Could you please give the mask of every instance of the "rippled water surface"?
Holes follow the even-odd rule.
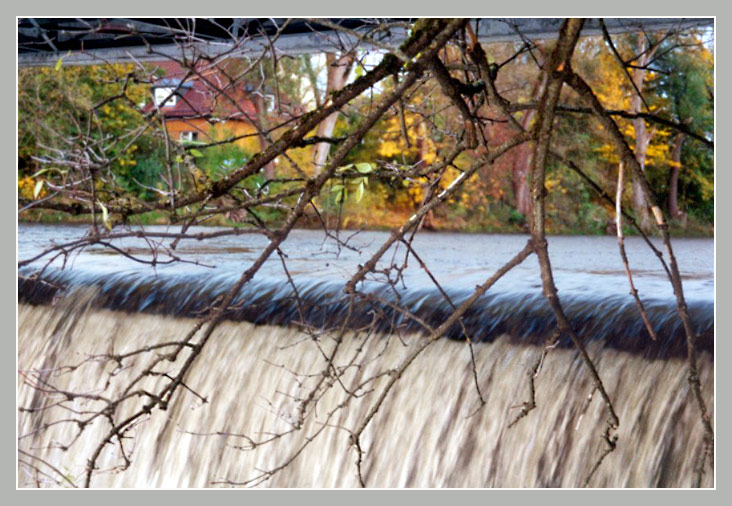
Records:
[[[99,246],[90,247],[70,257],[66,268],[103,273],[131,271],[153,275],[210,274],[239,275],[255,260],[269,240],[260,235],[248,234],[205,241],[181,241],[175,253],[182,258],[203,264],[178,263],[173,265],[160,265],[155,268],[134,262],[120,254]],[[453,288],[471,288],[485,279],[523,247],[528,237],[521,235],[467,234],[420,232],[414,239],[413,247],[442,285]],[[629,290],[627,277],[619,255],[616,237],[606,236],[555,236],[549,238],[549,251],[560,296],[567,294],[590,296],[627,295]],[[347,280],[389,236],[389,232],[343,232],[339,235],[360,252],[339,246],[320,231],[294,230],[281,248],[287,256],[288,269],[295,279]],[[714,247],[712,239],[674,239],[673,245],[684,281],[685,296],[690,300],[714,300]],[[641,238],[628,237],[626,247],[637,288],[643,298],[671,298],[673,293],[661,264]],[[19,224],[18,253],[21,260],[37,254],[52,241],[61,243],[75,239],[85,233],[86,226]],[[530,257],[494,286],[495,292],[540,292],[539,267],[535,257]],[[407,288],[429,287],[432,283],[413,257],[406,272]],[[273,254],[255,278],[285,278],[280,259]],[[140,258],[150,259],[146,254],[147,244],[141,239],[122,239],[113,243]],[[403,245],[385,254],[379,267],[403,260],[405,249]],[[151,232],[176,231],[173,227],[154,226],[145,228]],[[209,232],[216,229],[200,227],[190,232]],[[661,240],[652,239],[657,248],[663,250]]]

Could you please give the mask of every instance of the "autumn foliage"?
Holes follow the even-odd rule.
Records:
[[[151,76],[148,68],[133,65],[73,66],[21,69],[19,76],[19,196],[28,203],[46,197],[55,185],[63,184],[67,169],[53,155],[60,150],[72,150],[89,135],[103,146],[103,156],[109,163],[114,184],[101,178],[95,183],[100,194],[126,192],[143,199],[153,199],[167,188],[181,167],[191,169],[175,183],[188,188],[221,178],[279,137],[282,130],[275,127],[262,136],[262,127],[286,121],[282,105],[306,110],[327,99],[322,80],[334,59],[315,54],[282,59],[275,70],[270,62],[248,89],[265,90],[259,102],[269,117],[254,118],[250,135],[234,143],[214,143],[232,136],[225,126],[208,120],[212,147],[178,144],[173,155],[166,153],[165,128],[149,113]],[[346,157],[348,163],[367,163],[374,167],[357,191],[327,192],[321,198],[330,220],[335,215],[343,227],[386,228],[400,223],[419,206],[428,192],[444,189],[476,159],[467,152],[460,155],[438,181],[427,177],[397,180],[383,173],[430,165],[452,141],[461,120],[459,113],[432,78],[391,108]],[[667,206],[673,219],[683,220],[688,233],[710,233],[713,221],[713,160],[711,150],[696,138],[678,135],[674,129],[646,119],[615,118],[631,146],[639,146],[636,129],[643,123],[646,142],[643,155],[645,169],[659,200]],[[713,134],[713,53],[703,31],[669,37],[656,35],[654,56],[640,74],[644,112],[681,124],[710,140]],[[432,213],[424,225],[438,229],[525,232],[529,208],[527,175],[532,151],[528,143],[513,150],[481,170],[441,208]],[[582,184],[578,176],[557,163],[550,163],[547,175],[547,226],[551,233],[611,233],[614,209]],[[582,161],[584,170],[611,191],[617,176],[618,158],[601,127],[580,109],[582,105],[572,90],[562,90],[562,102],[577,109],[561,111],[556,121],[555,147],[563,155]],[[496,88],[509,102],[534,103],[542,89],[540,65],[553,43],[548,42],[529,47],[519,43],[489,44],[484,50],[496,69]],[[632,111],[635,89],[603,37],[585,37],[579,42],[572,64],[592,86],[604,106],[611,111]],[[269,179],[289,179],[315,173],[316,146],[310,144],[290,151],[288,157],[278,157],[268,173],[251,177],[247,184],[255,188]],[[376,98],[394,88],[399,80],[388,79],[348,105],[337,118],[332,137],[344,136],[367,114]],[[513,126],[503,121],[493,121],[482,133],[489,147],[499,145],[513,134]],[[627,34],[613,37],[616,50],[631,62],[641,35]],[[350,82],[374,65],[363,53],[347,68]],[[477,104],[478,95],[469,98],[485,120],[502,116],[496,103]],[[449,48],[442,55],[453,75],[462,76],[460,53]],[[533,128],[534,110],[529,108],[515,115],[524,128]],[[246,62],[226,64],[229,73],[246,66]],[[625,194],[630,205],[633,194],[631,179]],[[165,220],[154,212],[141,220]],[[37,213],[20,216],[42,219]],[[124,100],[111,100],[122,93]]]

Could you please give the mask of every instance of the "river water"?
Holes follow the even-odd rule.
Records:
[[[149,275],[238,275],[255,259],[268,242],[264,236],[252,234],[234,237],[221,237],[204,243],[194,240],[182,241],[175,252],[182,258],[207,265],[202,266],[180,263],[152,268],[138,264],[102,246],[92,246],[70,259],[68,267],[101,273],[140,272]],[[416,235],[413,246],[440,283],[453,287],[471,287],[481,282],[522,248],[528,238],[523,235],[471,234],[422,232]],[[605,236],[556,236],[549,239],[550,256],[560,294],[628,295],[628,282],[618,250],[616,237]],[[353,274],[357,265],[365,262],[388,237],[388,232],[363,231],[352,237],[352,232],[341,232],[340,238],[360,251],[340,247],[320,231],[294,229],[281,249],[287,256],[288,269],[295,279],[346,280]],[[673,245],[684,281],[685,296],[690,300],[712,300],[714,295],[714,244],[712,239],[684,239],[674,239]],[[637,289],[644,298],[669,298],[673,296],[672,289],[658,260],[640,237],[627,237],[625,243]],[[85,233],[86,226],[23,224],[18,225],[18,255],[21,260],[37,254],[52,241],[60,243],[76,239]],[[534,291],[539,288],[538,262],[532,257],[516,268],[494,287],[496,291]],[[406,272],[408,285],[415,288],[431,285],[429,279],[413,260]],[[112,242],[119,247],[134,252],[141,258],[151,258],[145,252],[147,245],[142,239],[128,238]],[[276,254],[263,267],[257,277],[281,277],[284,273]],[[404,256],[405,246],[385,254],[380,267]],[[145,228],[151,232],[177,232],[173,227],[153,226]],[[190,234],[221,229],[197,227],[189,230]],[[661,240],[652,239],[657,248],[663,251]]]

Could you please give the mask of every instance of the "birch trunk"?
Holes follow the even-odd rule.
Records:
[[[326,53],[327,71],[327,80],[326,95],[322,102],[327,102],[329,95],[333,92],[341,90],[345,85],[354,61],[354,56],[351,52],[339,58],[333,53]],[[330,144],[325,142],[316,144],[313,160],[316,169],[316,173],[319,173],[325,165],[330,151]],[[331,137],[333,133],[338,117],[339,112],[334,112],[323,120],[318,127],[317,136],[322,137]]]

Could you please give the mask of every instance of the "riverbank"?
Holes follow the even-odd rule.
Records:
[[[499,213],[494,217],[482,217],[478,220],[472,220],[465,217],[433,217],[423,230],[439,232],[510,234],[528,234],[528,226],[521,220],[504,219],[503,213]],[[383,212],[375,219],[371,216],[358,213],[345,213],[340,219],[340,227],[337,216],[331,216],[328,223],[331,228],[339,228],[345,230],[358,230],[381,231],[390,230],[401,226],[409,217],[408,212]],[[73,216],[58,212],[29,210],[22,213],[17,220],[22,223],[65,224],[91,224],[91,215]],[[714,225],[689,218],[685,226],[678,222],[670,222],[670,230],[672,237],[696,238],[714,238]],[[615,228],[608,226],[602,227],[598,226],[570,227],[547,220],[547,232],[551,235],[615,235]],[[130,223],[142,225],[171,225],[168,215],[154,211],[130,218]],[[218,215],[200,224],[202,226],[238,227],[246,225]],[[314,216],[309,216],[299,222],[298,229],[319,229],[323,224]],[[635,229],[625,226],[623,235],[630,236],[638,235]]]

